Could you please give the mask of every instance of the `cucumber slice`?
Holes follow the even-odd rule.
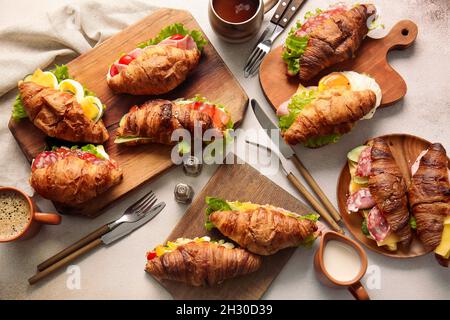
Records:
[[[28,82],[32,80],[31,79],[33,75],[34,74],[30,74],[26,76],[23,80],[24,82]]]
[[[134,141],[143,140],[147,140],[151,141],[152,140],[151,138],[141,137],[119,137],[115,139],[114,143],[118,144],[130,142]]]
[[[347,158],[350,160],[357,163],[359,159],[359,157],[361,153],[367,146],[363,145],[361,146],[359,146],[353,149],[349,152],[348,151]]]
[[[368,177],[364,177],[356,176],[356,174],[353,178],[353,182],[358,184],[361,185],[367,185],[369,181],[369,178]]]

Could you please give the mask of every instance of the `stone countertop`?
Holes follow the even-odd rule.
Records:
[[[173,202],[173,187],[178,182],[183,181],[193,185],[197,194],[215,171],[215,167],[206,167],[199,178],[185,177],[181,168],[174,168],[150,183],[133,192],[94,221],[77,217],[65,216],[60,227],[46,226],[33,240],[0,245],[0,299],[163,299],[171,297],[165,290],[143,271],[145,262],[145,253],[166,238],[188,207]],[[405,98],[391,107],[379,110],[372,120],[358,125],[351,133],[344,136],[339,143],[316,150],[296,149],[304,163],[332,201],[336,203],[335,191],[337,178],[345,160],[346,152],[371,137],[391,133],[407,133],[420,136],[434,142],[441,142],[450,153],[450,33],[450,6],[447,0],[404,0],[398,1],[374,0],[382,10],[382,19],[388,31],[398,20],[411,19],[419,26],[419,33],[415,44],[404,51],[392,51],[388,56],[389,63],[401,74],[408,84],[408,91]],[[115,218],[134,201],[151,189],[168,205],[164,211],[141,229],[109,247],[102,247],[77,261],[75,269],[68,269],[33,287],[29,287],[26,280],[34,273],[37,264],[101,225]],[[371,297],[375,299],[450,299],[450,271],[437,265],[432,254],[409,260],[396,260],[367,251],[369,260],[369,271],[363,280]],[[320,284],[315,277],[312,264],[314,250],[298,249],[264,296],[265,299],[352,299],[348,291],[330,289]],[[240,45],[231,45],[222,41],[213,33],[208,22],[207,7],[208,0],[185,1],[181,0],[151,0],[156,5],[165,6],[189,10],[198,21],[217,50],[246,91],[249,97],[258,99],[268,109],[257,77],[245,80],[242,70],[246,59],[257,38],[253,42]],[[17,152],[19,166],[27,165],[12,137],[1,138],[7,152]],[[280,172],[270,178],[294,195],[299,195]],[[316,0],[306,2],[299,16],[314,8],[327,6],[331,1]],[[248,110],[242,128],[255,128],[260,127],[252,112]],[[80,271],[80,288],[74,288],[70,275]],[[48,201],[39,201],[38,205],[45,210],[54,210]],[[283,34],[276,42],[280,44],[287,34]],[[265,23],[271,18],[268,13]]]

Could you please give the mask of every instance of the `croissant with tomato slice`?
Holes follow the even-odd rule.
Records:
[[[374,5],[370,4],[359,4],[349,7],[344,4],[335,5],[324,11],[318,10],[314,13],[308,12],[303,23],[297,23],[297,27],[292,29],[287,38],[283,48],[282,58],[286,62],[289,75],[293,76],[299,74],[300,82],[305,82],[311,79],[324,69],[341,62],[352,59],[369,31],[368,26],[371,23],[370,18],[376,14],[376,9]]]
[[[448,266],[448,262],[450,254],[450,173],[448,166],[448,159],[444,147],[438,143],[434,143],[428,149],[421,153],[412,168],[412,178],[409,190],[409,201],[412,212],[416,220],[417,233],[423,244],[427,247],[435,250],[436,254],[441,256]]]
[[[148,253],[147,258],[148,259],[145,270],[159,281],[168,280],[182,282],[192,286],[213,286],[219,284],[225,280],[248,274],[257,271],[261,265],[262,261],[260,257],[240,248],[234,248],[232,244],[221,242],[211,242],[208,236],[191,240],[182,238],[174,242],[170,242],[165,246],[159,246],[153,251]]]
[[[320,233],[316,222],[319,216],[315,215],[301,215],[276,207],[269,205],[262,205],[245,202],[243,203],[226,201],[216,198],[207,197],[206,201],[208,205],[207,212],[207,221],[206,225],[208,229],[215,227],[223,234],[251,252],[261,255],[271,255],[285,248],[312,244]]]
[[[140,106],[135,106],[131,108],[129,112],[122,117],[117,133],[116,143],[123,143],[127,145],[135,145],[149,143],[157,143],[169,145],[177,144],[171,140],[172,133],[178,129],[186,129],[193,135],[196,128],[198,128],[202,134],[209,129],[215,130],[218,135],[223,135],[227,129],[232,128],[233,124],[229,115],[223,106],[210,103],[203,98],[197,97],[189,100],[182,100],[170,101],[161,99],[149,101]]]
[[[37,193],[47,199],[70,206],[82,203],[96,197],[121,181],[122,177],[122,171],[114,160],[109,159],[102,146],[87,145],[81,149],[60,147],[53,151],[44,151],[37,155],[33,162],[31,171],[30,183]]]
[[[18,83],[20,99],[27,116],[33,124],[48,136],[72,142],[97,143],[102,143],[109,139],[109,135],[101,118],[96,122],[88,117],[77,100],[75,95],[69,92],[65,92],[38,84],[31,81],[22,81]]]
[[[107,81],[110,88],[117,93],[127,93],[135,95],[158,95],[166,93],[172,90],[182,83],[187,77],[190,72],[198,65],[200,58],[202,49],[206,42],[202,35],[199,31],[189,31],[183,27],[183,25],[178,23],[164,28],[156,38],[152,39],[120,58],[112,64],[107,74]]]

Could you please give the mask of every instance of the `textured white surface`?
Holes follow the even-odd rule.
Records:
[[[88,299],[114,298],[137,299],[154,299],[171,298],[167,292],[143,272],[146,251],[165,239],[188,207],[173,202],[173,186],[180,181],[191,183],[198,193],[215,169],[206,167],[200,177],[190,178],[183,175],[181,168],[175,168],[156,180],[135,191],[97,219],[93,220],[67,216],[60,227],[44,227],[38,236],[28,241],[0,245],[0,298],[71,299],[79,298]],[[376,0],[382,9],[386,31],[400,19],[411,19],[419,25],[419,34],[415,45],[405,51],[397,51],[389,54],[389,61],[408,83],[408,93],[404,100],[391,107],[379,110],[372,120],[361,123],[338,143],[318,150],[297,149],[302,160],[330,198],[335,203],[336,182],[347,151],[370,137],[390,133],[408,133],[418,135],[431,141],[441,142],[450,153],[450,83],[448,77],[450,73],[450,32],[449,2],[445,0],[388,1]],[[66,286],[67,274],[62,272],[34,287],[28,287],[26,279],[34,273],[37,264],[82,236],[119,215],[129,204],[150,189],[168,204],[167,208],[152,221],[128,237],[107,248],[100,248],[77,262],[81,270],[81,290],[69,290]],[[410,260],[395,260],[368,251],[370,268],[380,269],[380,289],[373,289],[368,291],[373,299],[450,299],[450,271],[438,266],[432,255]],[[335,290],[322,286],[315,278],[312,263],[314,251],[298,249],[263,298],[270,299],[351,299],[350,294],[344,290]],[[191,11],[229,67],[251,98],[257,98],[268,110],[257,78],[244,79],[241,70],[253,44],[229,45],[216,37],[209,26],[207,14],[207,0],[184,1],[180,0],[154,0],[152,4],[186,9]],[[25,160],[10,134],[5,129],[10,109],[4,108],[1,114],[1,143],[3,150],[17,159],[13,164],[0,161],[0,182],[8,175],[25,181],[29,170]],[[313,8],[327,5],[329,1],[315,0],[306,2],[299,15]],[[252,112],[248,110],[242,128],[255,128],[259,126]],[[280,174],[272,179],[294,195],[299,195]],[[38,205],[43,209],[52,210],[51,203],[41,200]],[[372,281],[367,275],[363,282]],[[286,36],[281,35],[279,42]]]

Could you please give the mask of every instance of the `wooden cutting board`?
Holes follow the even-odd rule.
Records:
[[[304,84],[305,86],[316,85],[323,76],[335,71],[354,71],[367,74],[376,79],[382,90],[382,98],[381,107],[389,106],[400,100],[405,96],[407,89],[406,83],[403,79],[389,64],[387,60],[387,55],[390,50],[402,50],[412,45],[416,38],[418,33],[418,28],[416,24],[409,20],[402,20],[396,24],[384,38],[378,39],[366,38],[363,42],[354,59],[334,66],[326,69],[309,82]],[[277,109],[280,104],[288,100],[296,91],[299,85],[299,81],[298,77],[291,77],[286,74],[287,68],[281,57],[282,47],[280,46],[269,53],[262,62],[260,69],[260,82],[264,93],[267,99],[275,110]]]
[[[204,188],[195,199],[183,217],[166,240],[173,240],[181,237],[190,238],[207,235],[216,240],[227,239],[216,230],[209,232],[204,228],[206,207],[205,196],[213,196],[228,200],[249,201],[262,204],[270,204],[303,214],[312,213],[313,211],[287,192],[247,164],[237,164],[233,165],[224,165],[220,166]],[[201,300],[208,299],[223,300],[260,299],[294,252],[295,248],[283,250],[272,256],[263,257],[262,267],[254,273],[225,281],[220,285],[215,287],[197,288],[174,282],[164,280],[160,283],[168,290],[175,299],[196,299]],[[304,265],[313,263],[311,261],[303,261]],[[300,248],[297,250],[311,250],[306,248]]]
[[[187,29],[196,29],[202,31],[199,25],[188,11],[169,9],[161,9],[117,34],[91,50],[72,61],[68,65],[71,76],[95,93],[108,106],[103,119],[111,137],[105,144],[105,148],[112,158],[116,160],[123,170],[124,176],[122,183],[97,198],[75,207],[56,205],[59,212],[70,214],[80,214],[91,217],[97,216],[101,210],[128,192],[161,173],[173,165],[170,158],[171,147],[154,144],[132,147],[127,147],[114,144],[115,131],[121,118],[133,105],[142,103],[153,97],[147,96],[115,95],[109,88],[106,81],[106,76],[109,65],[123,53],[132,50],[140,43],[156,36],[163,27],[178,22],[183,23]],[[170,93],[159,97],[169,99],[174,99],[182,97],[192,97],[197,94],[203,95],[212,101],[225,105],[231,113],[232,119],[238,125],[241,121],[248,103],[248,97],[212,45],[208,43],[204,48],[199,65],[188,77],[186,81]],[[9,127],[29,162],[41,151],[44,150],[46,142],[44,134],[26,119],[16,123],[11,119],[9,123]]]

